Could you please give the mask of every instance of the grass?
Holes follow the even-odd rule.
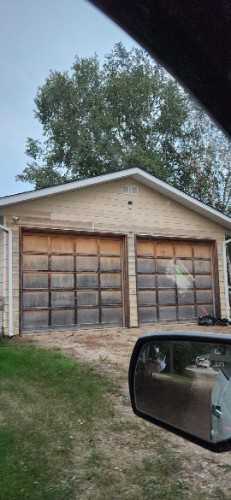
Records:
[[[0,389],[1,393],[0,416],[0,500],[177,500],[224,499],[222,491],[200,492],[198,485],[189,484],[185,479],[184,462],[164,438],[166,434],[141,420],[122,413],[117,406],[119,389],[106,375],[99,375],[93,367],[73,360],[59,352],[39,349],[28,345],[9,342],[0,343]]]
[[[84,449],[94,437],[94,424],[99,419],[103,420],[112,416],[112,407],[106,403],[105,398],[110,389],[110,381],[97,375],[91,368],[81,365],[57,352],[50,352],[30,347],[17,347],[5,345],[0,348],[0,385],[1,397],[0,420],[0,469],[1,473],[0,500],[17,500],[34,499],[51,500],[68,499],[73,497],[77,481],[75,463],[74,448],[79,447],[79,453],[84,461]]]

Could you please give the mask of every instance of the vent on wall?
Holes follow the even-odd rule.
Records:
[[[131,194],[135,194],[139,192],[139,187],[137,185],[133,184],[129,184],[129,185],[122,186],[122,190],[121,191],[122,193]]]

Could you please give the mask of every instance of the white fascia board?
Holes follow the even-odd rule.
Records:
[[[162,194],[192,210],[231,230],[231,218],[206,205],[199,201],[185,194],[181,191],[175,188],[142,170],[138,168],[132,168],[130,169],[124,170],[87,179],[80,181],[76,181],[69,183],[35,191],[16,194],[8,197],[0,198],[0,208],[23,202],[39,199],[49,196],[65,193],[71,191],[121,179],[131,177],[152,189],[157,191]]]

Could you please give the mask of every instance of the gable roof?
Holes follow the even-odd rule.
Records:
[[[146,172],[141,169],[136,167],[121,171],[73,182],[37,190],[20,193],[0,198],[0,209],[11,205],[34,200],[63,193],[101,184],[126,178],[132,178],[141,183],[188,208],[213,221],[223,226],[231,231],[231,218],[199,201]]]

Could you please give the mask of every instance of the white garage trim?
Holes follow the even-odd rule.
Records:
[[[11,337],[14,335],[13,326],[13,243],[12,230],[6,226],[0,225],[0,230],[4,232],[4,234],[8,234],[8,336]],[[6,262],[5,247],[5,243],[4,245],[4,274],[6,273]],[[4,276],[3,285],[4,283],[4,289],[5,287],[5,276]],[[5,290],[4,291],[4,296],[5,294]]]

